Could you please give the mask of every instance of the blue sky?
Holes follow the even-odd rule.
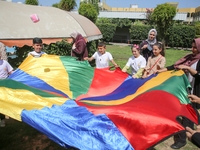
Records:
[[[200,0],[106,0],[106,4],[110,6],[111,7],[124,7],[129,8],[130,6],[130,4],[137,4],[139,8],[155,8],[158,4],[162,4],[168,2],[179,2],[179,8],[187,8],[191,7],[195,8],[200,6]],[[52,4],[58,3],[61,1],[59,0],[39,0],[39,5],[46,6],[52,6]],[[13,0],[13,2],[20,2],[24,3],[26,1],[24,0]],[[79,4],[79,0],[76,0],[77,5]]]

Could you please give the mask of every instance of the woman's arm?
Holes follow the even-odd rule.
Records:
[[[200,148],[200,125],[198,125],[196,130],[191,129],[190,127],[186,127],[186,132],[187,130],[186,134],[189,140],[198,147]]]
[[[183,69],[188,70],[191,75],[193,76],[198,73],[197,72],[197,71],[190,67],[185,65],[180,65],[176,68],[181,69]]]
[[[78,44],[72,47],[72,49],[75,53],[80,54],[82,54],[84,50],[85,46],[86,45],[82,42],[79,42]]]

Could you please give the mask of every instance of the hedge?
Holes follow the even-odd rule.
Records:
[[[116,29],[116,25],[111,23],[101,23],[103,24],[99,23],[96,23],[97,26],[101,32],[103,36],[103,41],[110,42],[113,37],[115,33]]]
[[[196,34],[196,38],[199,38],[200,36],[200,24],[196,25],[195,24]]]
[[[191,47],[192,40],[195,38],[196,32],[197,29],[193,26],[184,25],[180,25],[178,26],[173,26],[168,29],[169,34],[168,39],[164,39],[166,40],[166,45],[172,47],[183,47],[188,48],[186,47]],[[148,33],[151,28],[151,26],[145,25],[132,25],[130,29],[130,33],[131,41],[132,42],[135,40],[144,40],[148,38]],[[159,40],[158,36],[157,35],[157,40]],[[138,42],[133,42],[136,43]]]
[[[129,31],[130,33],[131,43],[135,40],[140,40],[142,41],[147,39],[148,37],[148,33],[150,29],[151,31],[151,26],[147,25],[132,25]],[[136,43],[138,42],[133,42]]]
[[[192,41],[195,37],[196,33],[196,30],[194,26],[190,26],[182,25],[180,26],[174,26],[170,28],[169,27],[168,33],[169,31],[169,39],[168,39],[166,44],[168,44],[168,46],[173,47],[184,47],[186,48],[191,47]]]

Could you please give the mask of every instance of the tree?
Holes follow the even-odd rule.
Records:
[[[59,3],[54,3],[56,4],[52,4],[52,7],[59,8]]]
[[[91,20],[91,21],[95,23],[97,19],[98,14],[97,13],[96,9],[95,8],[92,4],[88,3],[82,3],[79,8],[78,10],[79,14],[84,16]]]
[[[95,8],[97,12],[98,15],[99,13],[99,9],[98,2],[100,1],[96,0],[85,0],[83,1],[82,1],[80,5],[84,3],[87,4],[89,3],[93,5]]]
[[[154,20],[152,18],[153,9],[150,9],[146,8],[147,12],[146,10],[146,20],[144,22],[145,24],[153,26],[155,25]]]
[[[34,5],[39,5],[39,4],[38,0],[26,0],[25,3],[25,4]]]
[[[152,13],[151,17],[153,20],[157,25],[158,32],[162,41],[166,41],[165,40],[168,35],[168,31],[169,27],[173,25],[173,19],[176,14],[176,8],[174,6],[167,4],[162,4],[160,5],[159,5],[155,8],[153,13]]]
[[[59,8],[63,10],[70,11],[76,7],[77,5],[75,0],[61,0],[58,6]]]

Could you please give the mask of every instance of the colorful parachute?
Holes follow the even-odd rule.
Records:
[[[149,148],[175,133],[184,132],[185,128],[176,121],[177,116],[184,116],[198,124],[198,118],[196,112],[191,106],[187,97],[187,89],[190,85],[183,71],[170,71],[154,75],[146,79],[134,79],[126,73],[123,73],[120,69],[110,70],[109,68],[101,69],[91,68],[87,61],[76,61],[76,58],[51,55],[45,55],[39,58],[35,58],[31,56],[27,57],[17,70],[7,79],[0,80],[0,112],[17,120],[22,121],[28,124],[46,135],[51,139],[64,147],[72,146],[81,149],[92,150],[96,149],[100,150],[111,149],[132,149],[141,150]]]

